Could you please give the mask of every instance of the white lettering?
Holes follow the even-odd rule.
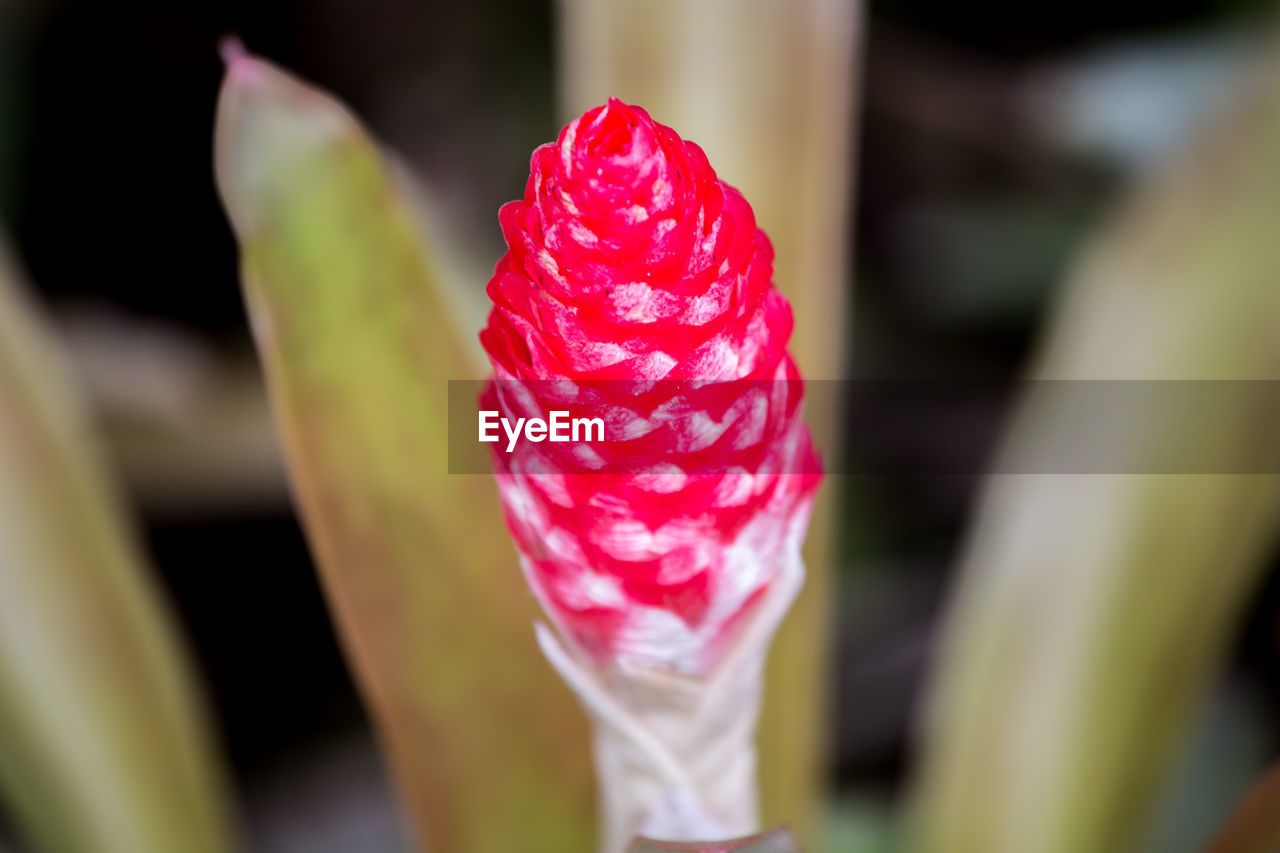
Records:
[[[547,440],[558,443],[585,441],[604,441],[605,426],[602,418],[571,418],[569,411],[559,410],[550,412],[550,421],[539,418],[517,418],[513,424],[511,420],[501,416],[498,410],[480,410],[478,418],[478,440],[483,443],[495,443],[500,441],[499,425],[507,440],[506,447],[508,453],[512,452],[522,435],[525,439],[537,443]]]
[[[604,423],[603,418],[577,418],[572,421],[572,440],[576,442],[579,441],[579,427],[582,426],[586,436],[581,440],[586,442],[597,441],[604,442]],[[598,437],[592,439],[592,428],[598,429]]]
[[[513,451],[521,429],[525,422],[524,418],[518,418],[513,430],[508,419],[502,417],[501,422],[508,438],[507,452],[509,453]]]
[[[496,431],[499,425],[498,420],[499,412],[495,410],[481,410],[479,413],[479,441],[483,443],[490,443],[497,442],[499,437]],[[491,435],[490,430],[495,430]]]
[[[557,410],[550,413],[550,432],[549,439],[553,442],[568,442],[570,439],[569,430],[570,426],[569,417],[569,412]]]

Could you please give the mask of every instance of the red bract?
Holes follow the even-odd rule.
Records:
[[[634,107],[612,99],[566,126],[556,142],[536,149],[524,199],[504,205],[499,216],[508,247],[487,288],[494,305],[481,339],[496,373],[483,405],[513,420],[559,408],[607,422],[605,443],[518,443],[513,452],[494,451],[500,494],[530,583],[560,628],[594,658],[704,673],[714,662],[733,626],[798,554],[820,468],[800,416],[802,382],[786,347],[794,323],[788,303],[772,285],[773,250],[742,194],[718,179],[701,149]]]

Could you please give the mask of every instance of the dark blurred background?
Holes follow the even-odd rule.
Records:
[[[50,2],[7,0],[0,10],[0,215],[86,374],[149,544],[197,654],[257,850],[393,850],[403,844],[360,703],[334,637],[274,451],[237,283],[237,252],[212,184],[211,131],[221,68],[215,46],[225,34],[337,94],[422,173],[443,202],[455,236],[495,260],[502,250],[496,207],[522,193],[530,150],[555,135],[553,7],[546,3],[312,2]],[[1250,0],[1044,4],[880,0],[869,9],[857,161],[856,304],[851,375],[878,377],[1018,377],[1068,261],[1124,188],[1178,148],[1260,44],[1270,5]],[[976,480],[956,477],[846,477],[833,755],[843,810],[876,814],[900,789],[909,761],[914,708]],[[1233,662],[1186,760],[1201,768],[1196,786],[1170,793],[1170,827],[1195,810],[1214,815],[1280,739],[1280,575],[1273,571],[1236,646]],[[946,454],[935,429],[908,436],[872,422],[851,454]],[[1005,411],[996,403],[933,411],[949,429],[995,433]]]

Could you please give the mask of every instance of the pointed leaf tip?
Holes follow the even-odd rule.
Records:
[[[220,40],[218,48],[221,57],[229,72],[235,66],[238,60],[250,56],[242,41],[238,36],[232,34],[224,37]]]
[[[339,140],[361,133],[355,120],[341,104],[323,92],[309,86],[266,60],[249,53],[237,39],[229,37],[220,48],[228,67],[218,99],[214,138],[216,183],[235,232],[242,238],[254,233],[263,221],[270,218],[269,211],[306,170],[316,167],[316,158]]]

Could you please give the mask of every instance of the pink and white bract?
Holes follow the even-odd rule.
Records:
[[[789,305],[772,284],[773,250],[742,194],[718,179],[701,149],[634,107],[612,99],[565,126],[556,142],[536,149],[524,198],[503,206],[499,217],[508,248],[487,287],[494,306],[480,338],[496,372],[484,405],[514,419],[556,408],[606,420],[608,441],[600,445],[527,443],[493,452],[500,493],[528,580],[561,631],[595,661],[655,667],[701,676],[714,666],[737,625],[786,567],[796,565],[821,467],[800,414],[802,382],[786,346],[794,323]]]

